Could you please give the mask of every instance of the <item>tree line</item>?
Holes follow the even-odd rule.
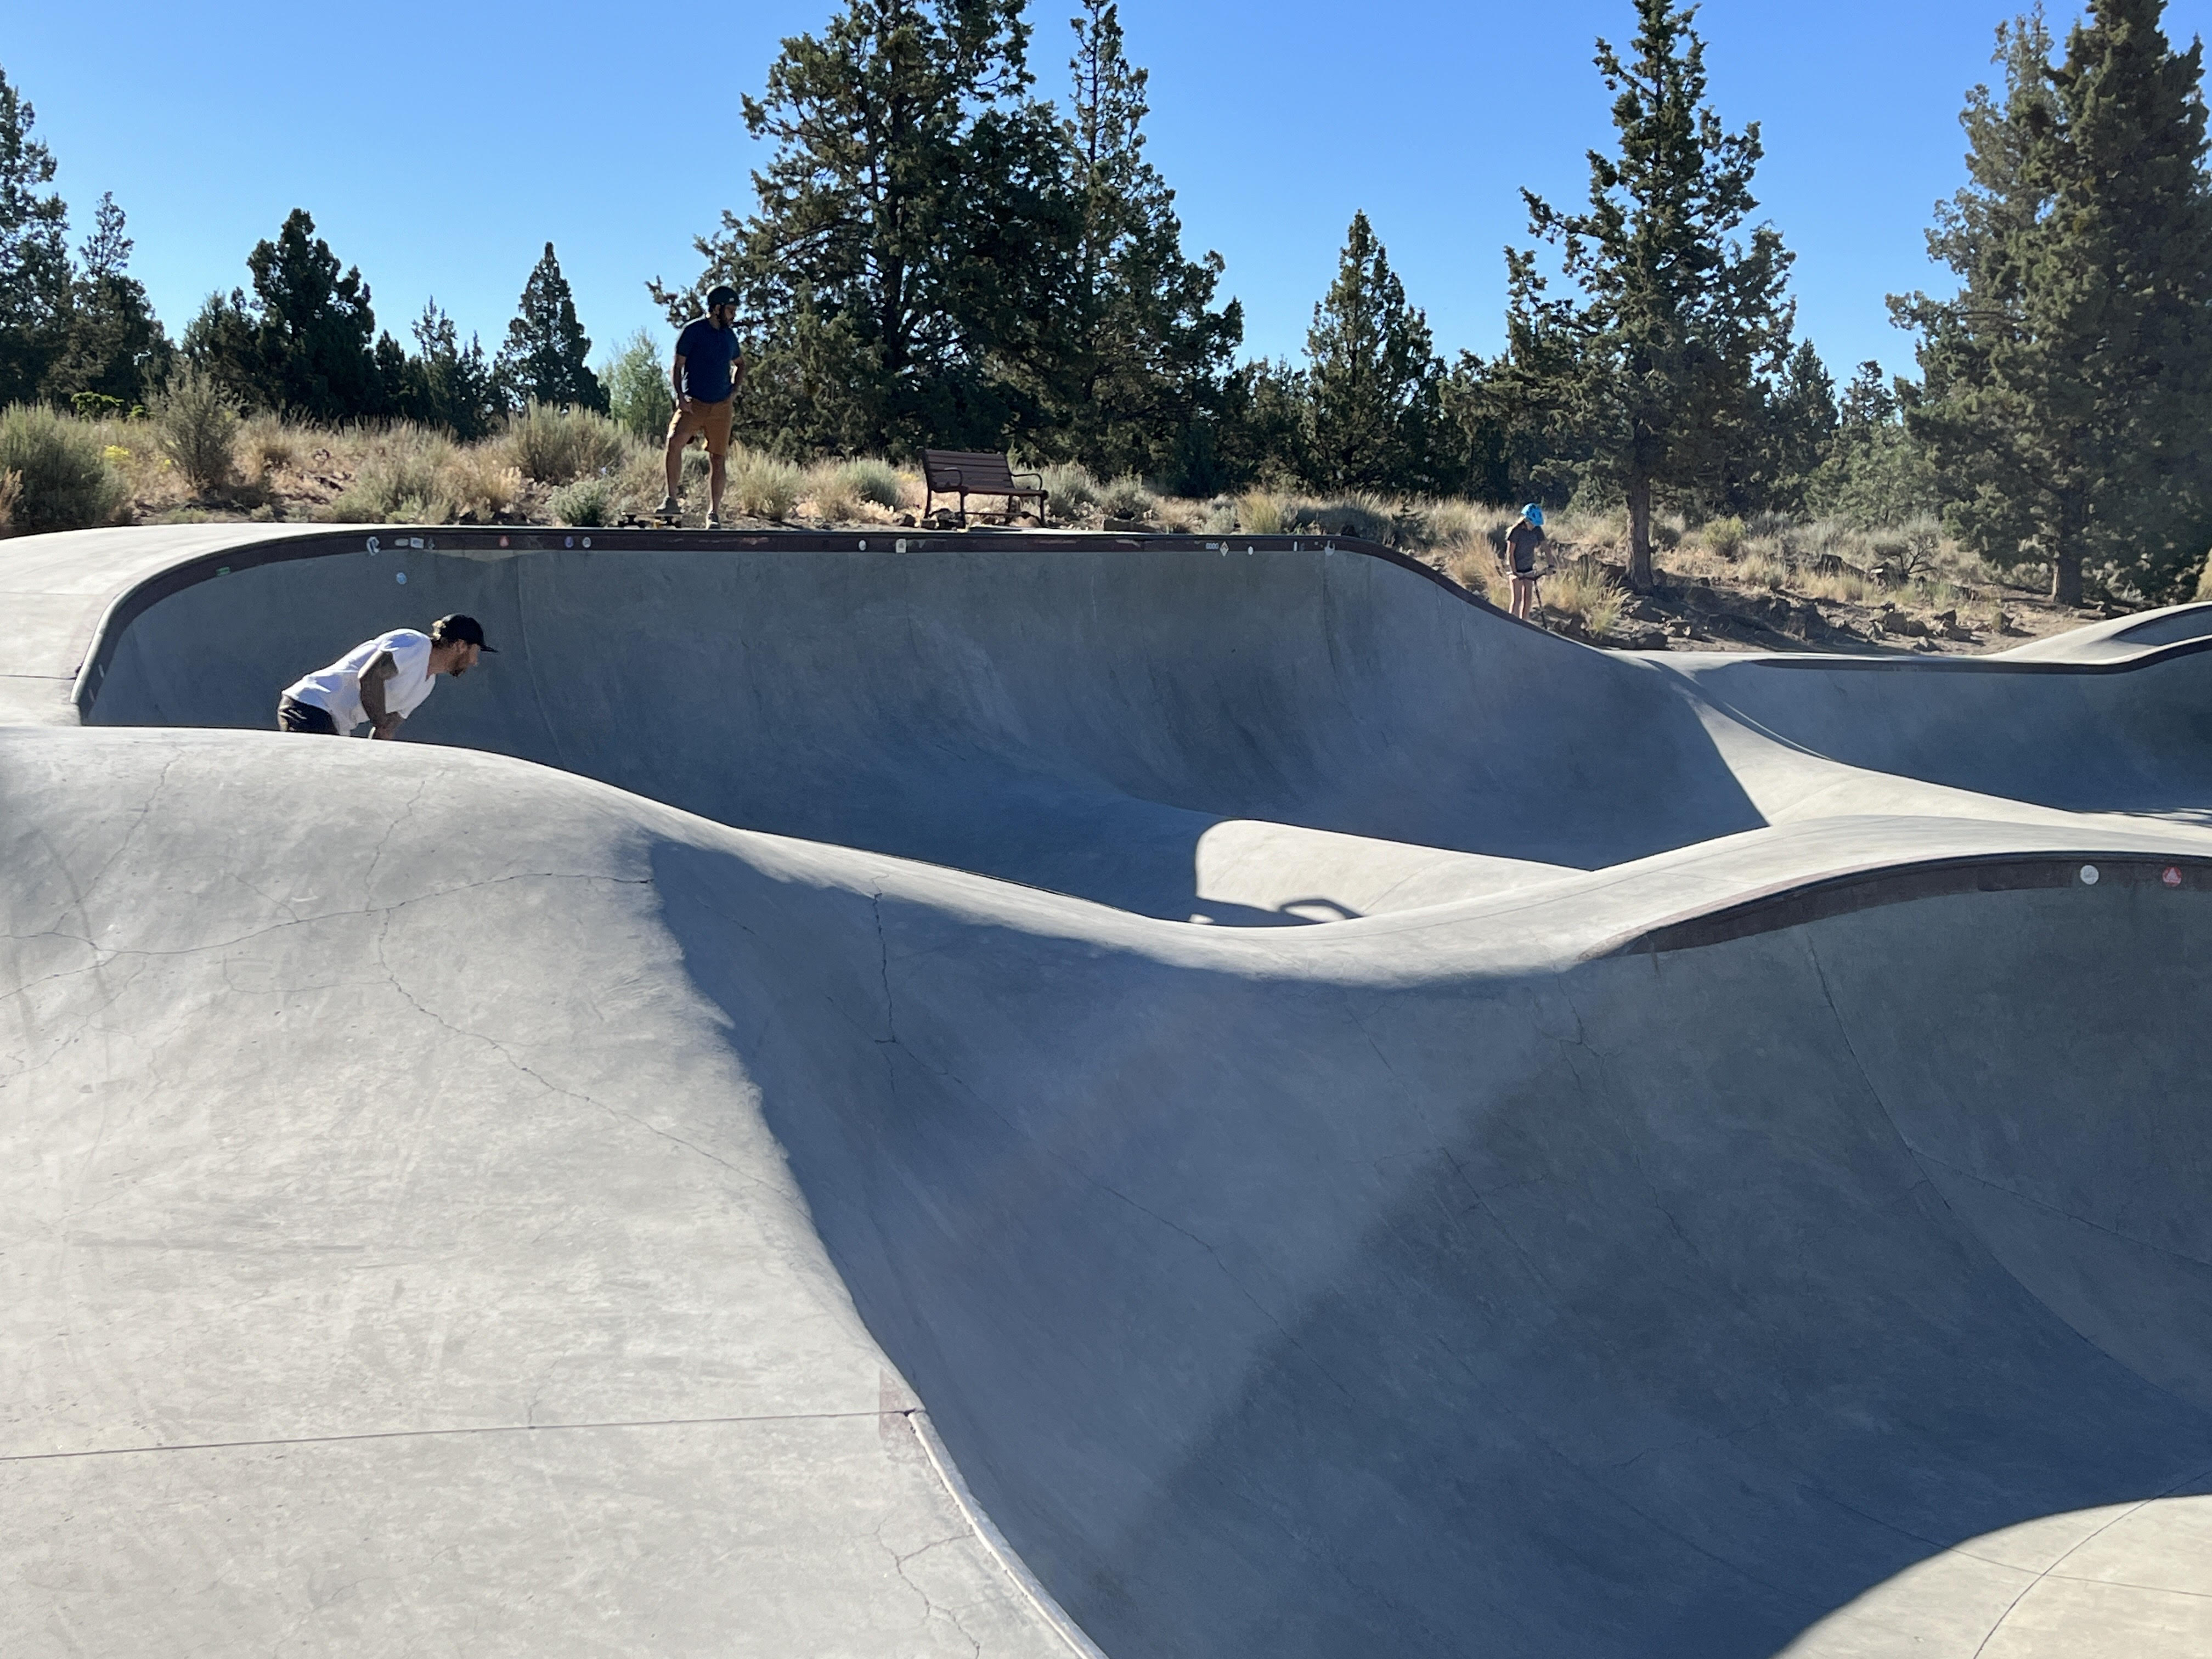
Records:
[[[1218,253],[1188,253],[1172,190],[1146,153],[1147,74],[1132,63],[1112,0],[1076,0],[1066,85],[1048,97],[1034,78],[1028,0],[844,0],[820,31],[787,39],[742,118],[768,152],[749,205],[699,239],[696,280],[647,287],[680,323],[714,282],[738,289],[750,371],[738,422],[747,441],[793,456],[1000,446],[1200,495],[1249,483],[1625,506],[1633,582],[1647,585],[1656,514],[1833,513],[1875,526],[1939,510],[1964,544],[1996,563],[2048,566],[2056,597],[2078,601],[2086,587],[2156,599],[2185,590],[2212,544],[2212,231],[2200,46],[2177,51],[2163,32],[2164,0],[2094,0],[2060,45],[2039,9],[1997,31],[2002,85],[1966,97],[1967,185],[1937,210],[1929,251],[1958,277],[1955,294],[1893,296],[1893,316],[1916,337],[1917,377],[1862,364],[1841,388],[1797,327],[1784,239],[1758,215],[1759,125],[1729,129],[1711,109],[1694,7],[1633,0],[1633,36],[1595,52],[1615,130],[1576,204],[1527,196],[1528,246],[1507,249],[1504,349],[1444,359],[1365,214],[1356,214],[1299,361],[1239,361],[1244,326]],[[28,108],[0,77],[0,398],[142,398],[183,362],[245,404],[332,420],[397,416],[479,432],[523,398],[604,408],[607,398],[550,244],[496,356],[428,307],[406,350],[375,327],[368,288],[296,212],[247,258],[252,287],[212,297],[173,348],[128,272],[122,214],[106,198],[74,257]]]

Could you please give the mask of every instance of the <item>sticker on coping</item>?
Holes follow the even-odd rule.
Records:
[[[498,547],[504,549],[509,547],[509,539],[507,535],[503,534],[498,538]]]
[[[574,548],[575,543],[574,536],[564,538],[564,548]]]
[[[866,551],[868,546],[866,539],[863,538],[858,542],[858,550]]]
[[[2098,867],[2092,864],[2085,864],[2080,869],[2080,879],[2084,885],[2096,885],[2100,878]]]
[[[379,537],[370,536],[366,540],[366,551],[373,556],[380,551],[380,541]]]
[[[2178,888],[2182,884],[2183,878],[2179,867],[2169,866],[2161,872],[2160,881],[2168,888]]]
[[[581,544],[583,548],[589,549],[592,545],[592,538],[587,536],[582,538]]]
[[[404,585],[408,581],[407,573],[402,571],[396,574],[395,580],[398,584]]]
[[[895,540],[895,551],[901,554],[907,552],[908,549],[908,543],[904,538]]]

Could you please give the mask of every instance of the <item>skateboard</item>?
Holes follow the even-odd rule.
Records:
[[[640,528],[674,529],[682,527],[680,513],[648,512],[644,514],[626,513],[618,520],[617,527]]]

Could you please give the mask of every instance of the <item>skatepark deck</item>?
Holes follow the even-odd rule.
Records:
[[[2127,618],[1998,659],[1651,657],[1595,651],[1518,624],[1381,550],[1326,538],[731,535],[197,526],[0,542],[0,1591],[12,1653],[1819,1656],[2194,1655],[2212,1642],[2212,1126],[2203,1110],[2205,940],[2212,902],[2212,606]],[[365,637],[459,610],[501,651],[429,700],[398,744],[301,741],[270,731],[276,689]]]

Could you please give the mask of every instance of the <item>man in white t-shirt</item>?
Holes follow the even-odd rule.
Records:
[[[330,666],[301,678],[280,696],[276,724],[282,732],[348,736],[365,722],[373,738],[394,739],[404,720],[429,696],[437,674],[458,677],[477,665],[488,647],[480,624],[468,615],[454,614],[438,619],[427,634],[413,629],[398,629],[359,645]]]

